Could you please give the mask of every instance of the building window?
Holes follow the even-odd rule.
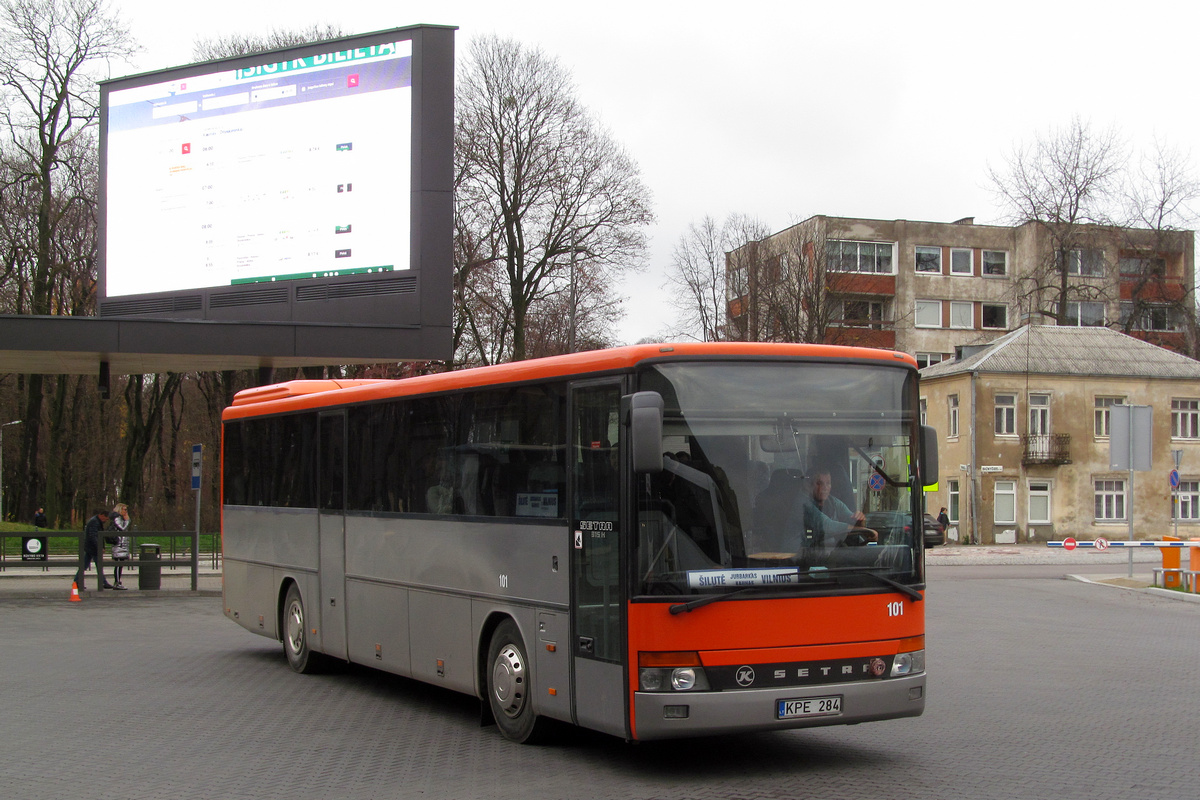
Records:
[[[920,425],[927,425],[928,400],[924,397],[919,398],[919,405]]]
[[[951,270],[951,274],[958,275],[973,275],[973,251],[969,249],[952,248],[950,252]]]
[[[974,304],[970,302],[959,302],[951,301],[950,306],[950,327],[958,329],[974,329]]]
[[[1114,480],[1098,480],[1094,481],[1095,491],[1095,520],[1099,522],[1110,521],[1121,521],[1125,519],[1125,480],[1116,479]]]
[[[1029,481],[1029,490],[1028,523],[1033,524],[1049,524],[1051,520],[1051,484],[1046,481]]]
[[[948,429],[948,437],[952,438],[959,436],[959,399],[957,394],[948,395],[949,420]]]
[[[994,522],[998,524],[1016,524],[1016,481],[996,481],[994,488]]]
[[[919,369],[939,363],[943,360],[943,353],[917,352],[915,356]]]
[[[914,327],[938,328],[942,327],[942,318],[941,301],[933,300],[915,300]]]
[[[883,302],[860,300],[847,300],[842,303],[842,324],[847,326],[860,327],[869,327],[877,330],[882,329],[883,311]]]
[[[960,484],[958,479],[952,479],[947,481],[949,496],[948,516],[952,524],[956,524],[959,522],[960,502]]]
[[[1078,275],[1086,277],[1103,277],[1105,273],[1104,254],[1102,250],[1090,249],[1071,249],[1068,255],[1067,274],[1072,275]],[[1061,265],[1062,251],[1058,251],[1057,258]]]
[[[1005,276],[1007,273],[1007,252],[1003,251],[985,250],[982,253],[982,272],[984,276]]]
[[[995,434],[999,436],[1010,436],[1016,434],[1015,426],[1016,394],[996,394],[995,399]]]
[[[1092,327],[1101,327],[1105,326],[1105,308],[1103,302],[1076,302],[1072,301],[1067,303],[1067,309],[1065,325],[1069,326]]]
[[[1131,276],[1164,277],[1166,270],[1166,262],[1164,258],[1158,257],[1120,257],[1117,262],[1121,276]]]
[[[1007,305],[982,304],[982,327],[986,329],[1007,329]]]
[[[1033,435],[1045,435],[1050,433],[1049,419],[1050,399],[1049,394],[1031,394],[1028,399],[1029,405],[1029,427],[1028,434]]]
[[[1156,305],[1144,306],[1135,315],[1133,302],[1121,302],[1119,308],[1120,317],[1119,321],[1122,326],[1128,326],[1130,330],[1145,331],[1174,331],[1182,328],[1179,311],[1171,306],[1163,305]]]
[[[915,272],[942,274],[942,251],[940,247],[930,246],[916,246],[915,251]]]
[[[1181,481],[1178,486],[1177,495],[1178,501],[1176,519],[1193,521],[1200,520],[1200,481]]]
[[[1110,437],[1110,408],[1114,405],[1124,404],[1124,398],[1118,397],[1095,397],[1094,422],[1095,437],[1101,438]]]
[[[827,264],[829,270],[837,272],[853,272],[891,274],[893,270],[893,245],[889,243],[864,242],[829,240],[827,244]]]
[[[1195,439],[1200,438],[1200,400],[1190,399],[1172,399],[1172,438],[1181,439]]]
[[[1175,510],[1175,519],[1188,519],[1188,521],[1195,521],[1200,518],[1200,481],[1180,481],[1180,487],[1177,492],[1178,503]]]

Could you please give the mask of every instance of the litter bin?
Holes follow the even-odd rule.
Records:
[[[161,546],[156,543],[141,543],[139,549],[138,576],[138,590],[159,590],[161,586]]]

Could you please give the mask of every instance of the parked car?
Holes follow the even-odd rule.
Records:
[[[867,512],[864,525],[878,532],[881,544],[897,544],[906,541],[911,530],[910,516],[904,512],[894,511]],[[926,548],[945,544],[945,529],[931,514],[925,514],[923,520],[923,541]]]
[[[898,511],[876,511],[865,514],[864,526],[877,532],[879,536],[879,543],[896,545],[906,543],[909,539],[911,532],[911,515]]]
[[[945,544],[945,528],[933,515],[926,513],[923,519],[923,531],[924,545],[926,548],[943,545]]]

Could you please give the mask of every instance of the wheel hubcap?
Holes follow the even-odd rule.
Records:
[[[299,603],[292,603],[288,609],[286,633],[290,650],[298,655],[302,650],[304,642],[304,627],[303,610]]]
[[[525,680],[525,663],[522,653],[511,644],[506,644],[500,649],[493,666],[493,694],[498,705],[505,715],[511,718],[519,715],[524,706],[525,698],[524,686]]]

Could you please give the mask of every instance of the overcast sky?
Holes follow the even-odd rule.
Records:
[[[1200,11],[1183,3],[1054,2],[762,2],[698,3],[610,0],[595,3],[362,0],[346,3],[311,0],[211,0],[183,7],[158,0],[111,0],[144,50],[132,64],[115,67],[112,78],[190,63],[196,38],[331,23],[349,35],[420,23],[455,25],[460,57],[473,36],[493,33],[539,47],[573,71],[580,98],[634,156],[653,195],[658,222],[651,231],[650,267],[623,286],[628,314],[618,331],[626,344],[661,331],[673,316],[663,284],[673,248],[691,222],[738,212],[756,216],[775,231],[814,214],[949,222],[970,215],[981,223],[1002,221],[986,180],[988,164],[999,166],[1015,144],[1079,116],[1095,126],[1119,125],[1131,147],[1146,147],[1155,136],[1191,152],[1197,128],[1194,92]]]

